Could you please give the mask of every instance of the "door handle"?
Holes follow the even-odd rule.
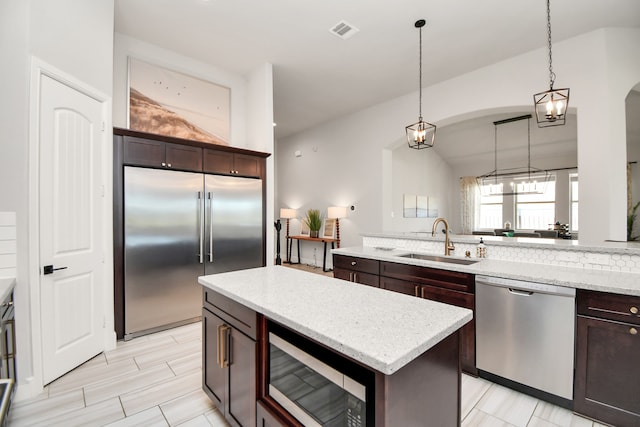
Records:
[[[54,272],[55,271],[67,269],[68,267],[64,266],[66,267],[53,268],[55,267],[52,265],[47,265],[43,267],[43,273],[44,275],[53,274]]]
[[[212,263],[213,261],[213,206],[213,196],[212,192],[208,192],[209,204],[210,202],[209,209],[210,207],[209,224],[210,228],[209,233],[209,262]]]
[[[199,263],[202,264],[204,255],[204,238],[203,234],[204,230],[204,226],[203,222],[204,218],[204,208],[202,204],[203,194],[199,191],[197,195],[198,199],[198,205],[199,231],[199,254],[196,255],[199,257]]]

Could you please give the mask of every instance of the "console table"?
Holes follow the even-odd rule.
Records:
[[[289,236],[287,240],[287,258],[290,264],[300,264],[300,241],[322,242],[324,244],[323,257],[323,272],[331,271],[326,268],[327,248],[327,244],[331,242],[331,249],[335,249],[334,248],[335,243],[340,241],[339,239],[331,238],[325,238],[321,237],[317,238],[310,237],[308,236],[299,235],[295,236]],[[297,240],[297,256],[298,261],[294,263],[291,259],[291,255],[293,246],[293,240]]]

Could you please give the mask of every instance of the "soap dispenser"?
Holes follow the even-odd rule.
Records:
[[[479,258],[486,258],[487,250],[486,246],[483,241],[483,238],[480,238],[480,241],[476,248],[476,257]]]

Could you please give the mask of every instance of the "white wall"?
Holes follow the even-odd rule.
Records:
[[[70,0],[5,0],[0,5],[0,54],[3,59],[3,77],[0,81],[0,87],[4,95],[0,104],[0,129],[1,134],[0,159],[0,211],[16,211],[17,262],[15,299],[17,362],[19,393],[29,389],[34,373],[34,350],[32,346],[32,327],[31,298],[29,278],[30,269],[38,269],[38,259],[30,259],[29,231],[29,217],[38,214],[29,211],[29,94],[31,57],[34,56],[108,96],[112,93],[113,0],[106,0],[98,2],[81,2]],[[37,391],[39,385],[35,384],[32,391]]]
[[[434,218],[403,218],[404,194],[423,196],[429,196],[430,210],[435,206],[438,210],[438,217],[452,218],[451,206],[458,201],[458,185],[450,166],[435,153],[429,149],[415,150],[408,149],[407,144],[402,144],[392,151],[392,171],[386,176],[390,176],[391,188],[391,211],[384,212],[383,229],[390,232],[425,231],[431,231]],[[450,224],[452,230],[456,229]]]
[[[557,75],[556,87],[571,87],[571,110],[577,112],[578,160],[581,188],[591,189],[580,193],[580,238],[586,242],[599,242],[607,239],[624,240],[626,236],[626,203],[624,98],[640,78],[640,56],[636,54],[640,41],[640,29],[602,29],[554,44],[554,70]],[[393,209],[388,181],[391,161],[382,151],[399,143],[404,137],[404,127],[415,119],[417,92],[390,100],[354,114],[279,141],[276,161],[278,169],[278,190],[276,207],[326,206],[330,198],[342,193],[355,203],[367,207],[364,214],[361,208],[345,227],[345,245],[360,245],[358,233],[387,231],[386,215]],[[511,111],[530,102],[533,94],[548,89],[546,49],[539,49],[423,89],[423,117],[441,126],[492,113]],[[291,153],[300,148],[308,158],[294,159]]]

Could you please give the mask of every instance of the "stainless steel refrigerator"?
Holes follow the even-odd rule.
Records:
[[[255,267],[263,266],[262,181],[258,179],[211,175],[197,173],[140,168],[125,166],[124,171],[124,287],[125,339],[196,321],[201,316],[202,292],[197,280],[198,276]]]

